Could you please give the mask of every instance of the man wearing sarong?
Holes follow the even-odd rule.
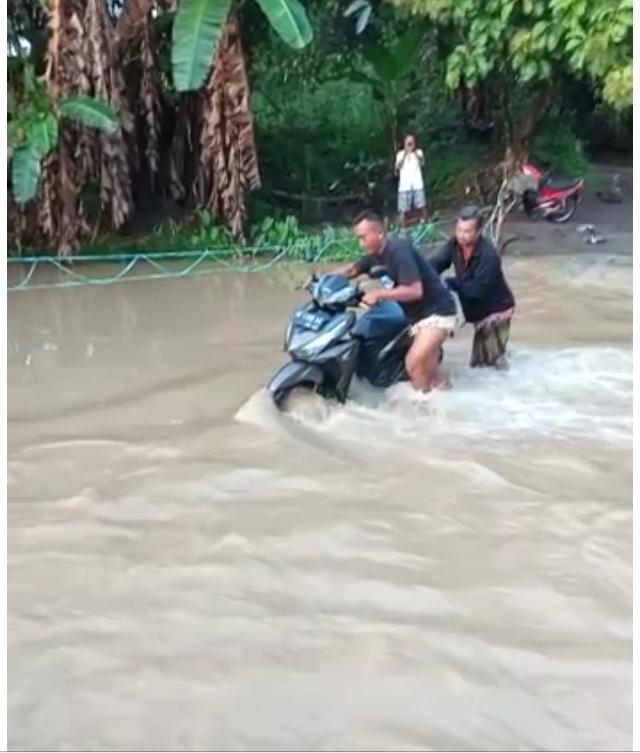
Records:
[[[478,210],[474,207],[467,207],[458,214],[454,236],[436,253],[428,259],[439,274],[453,266],[454,276],[445,280],[450,289],[457,295],[466,321],[473,324],[475,329],[470,367],[488,366],[503,370],[507,368],[506,351],[515,304],[513,295],[505,279],[499,254],[492,242],[481,234],[481,222]]]

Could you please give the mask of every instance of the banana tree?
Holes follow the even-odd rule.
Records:
[[[8,123],[8,144],[11,157],[11,173],[13,198],[20,204],[24,204],[34,198],[37,194],[42,162],[58,145],[60,121],[68,119],[82,125],[95,128],[107,133],[114,133],[118,127],[118,119],[111,107],[104,102],[87,96],[70,96],[62,99],[54,105],[49,99],[44,85],[35,78],[33,68],[28,64],[23,67],[23,85],[19,100],[9,92]]]
[[[172,61],[174,84],[177,90],[183,92],[199,89],[204,83],[212,64],[218,43],[222,36],[225,25],[235,4],[232,0],[180,0],[173,27]],[[272,26],[281,38],[294,49],[301,49],[311,41],[313,34],[305,9],[298,0],[256,0]]]
[[[374,95],[382,104],[387,114],[392,155],[396,151],[398,136],[398,121],[401,108],[410,98],[412,78],[418,70],[423,50],[424,32],[419,24],[414,24],[391,44],[381,43],[364,48],[363,53],[365,65],[351,70],[350,77],[356,82],[369,84],[372,88]]]
[[[241,41],[238,17],[235,11],[237,0],[179,0],[172,31],[172,64],[173,84],[178,92],[199,92],[183,98],[183,112],[191,114],[191,124],[185,123],[178,128],[171,150],[170,167],[172,185],[185,194],[188,190],[201,207],[209,210],[212,216],[220,218],[231,230],[238,241],[245,241],[243,228],[246,212],[245,193],[260,187],[260,180],[252,119],[249,103],[249,87]],[[313,33],[304,8],[298,0],[255,0],[279,36],[294,49],[300,49],[311,41]],[[195,152],[196,180],[189,177],[188,162],[183,156]]]

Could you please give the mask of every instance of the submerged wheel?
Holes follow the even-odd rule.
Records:
[[[314,385],[310,383],[306,384],[296,385],[295,387],[277,391],[273,395],[273,399],[275,404],[278,409],[284,412],[289,411],[293,404],[299,400],[306,400],[310,395],[318,393]]]

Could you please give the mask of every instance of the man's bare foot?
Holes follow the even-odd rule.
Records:
[[[507,360],[505,356],[500,356],[495,362],[494,366],[497,371],[505,372],[509,370],[509,365]]]

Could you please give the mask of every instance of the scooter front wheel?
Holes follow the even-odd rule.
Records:
[[[290,389],[282,399],[279,406],[280,412],[287,415],[297,421],[316,423],[326,420],[330,414],[333,401],[329,400],[312,385],[307,386],[301,385]]]
[[[300,384],[292,387],[276,391],[272,395],[275,404],[278,409],[284,412],[289,411],[294,404],[302,400],[308,399],[313,394],[317,394],[317,390],[315,386],[311,384]]]

